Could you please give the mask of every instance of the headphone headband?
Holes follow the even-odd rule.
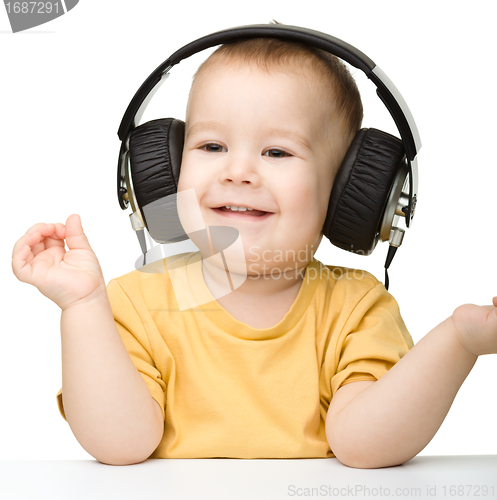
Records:
[[[300,27],[281,25],[248,25],[219,31],[193,41],[176,51],[149,76],[136,93],[129,105],[124,115],[118,133],[119,137],[122,141],[134,126],[133,121],[140,107],[148,95],[173,66],[187,58],[210,47],[244,39],[254,38],[269,37],[304,43],[334,54],[365,72],[368,76],[376,64],[364,54],[350,45],[338,39],[326,34]]]
[[[419,134],[409,109],[393,84],[371,59],[359,50],[343,41],[330,35],[313,30],[295,26],[277,25],[248,25],[219,31],[191,42],[175,52],[153,72],[141,86],[131,101],[123,117],[117,134],[122,142],[137,124],[135,118],[146,99],[172,67],[187,58],[210,47],[243,39],[269,37],[303,43],[328,52],[342,59],[364,72],[369,79],[377,86],[377,93],[385,104],[395,121],[404,142],[408,159],[412,161],[415,157],[421,146]]]

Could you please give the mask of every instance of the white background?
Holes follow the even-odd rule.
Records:
[[[88,238],[99,259],[106,281],[131,271],[141,251],[127,215],[119,207],[116,194],[116,170],[119,147],[117,128],[130,100],[144,79],[165,59],[184,44],[214,31],[244,24],[267,23],[274,19],[286,24],[304,26],[331,34],[361,49],[380,66],[400,90],[415,117],[424,145],[419,155],[420,179],[417,215],[390,269],[391,291],[398,301],[405,321],[416,343],[462,303],[489,304],[497,291],[495,216],[496,157],[495,150],[495,32],[494,1],[481,1],[320,1],[182,2],[113,0],[102,2],[83,0],[67,15],[26,32],[12,34],[5,11],[0,9],[0,128],[2,183],[1,307],[0,374],[2,409],[0,416],[0,459],[89,459],[58,412],[55,395],[61,386],[60,309],[31,286],[16,280],[10,264],[13,245],[36,222],[65,222],[70,213],[79,213]],[[480,357],[457,396],[440,430],[420,455],[497,454],[497,355]],[[175,67],[145,119],[173,116],[182,119],[191,76],[204,55]],[[326,239],[316,255],[321,262],[366,269],[382,280],[387,244],[379,245],[371,257],[356,256],[335,248]],[[357,70],[353,70],[364,96],[365,125],[396,133],[393,122],[375,94],[374,86]]]

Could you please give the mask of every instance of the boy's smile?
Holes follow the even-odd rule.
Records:
[[[323,86],[306,73],[272,71],[268,73],[252,65],[233,63],[215,66],[198,76],[191,93],[187,113],[185,142],[178,191],[194,188],[205,224],[209,226],[232,226],[240,231],[249,276],[277,268],[282,272],[290,265],[295,269],[305,267],[317,249],[320,240],[336,165],[334,159],[336,154],[332,139],[332,108],[320,94]],[[281,252],[286,252],[287,258],[281,260]],[[306,258],[298,258],[305,252]]]

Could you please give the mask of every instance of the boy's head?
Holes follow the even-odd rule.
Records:
[[[194,188],[206,226],[234,226],[240,231],[249,273],[262,273],[278,267],[282,273],[292,263],[294,268],[305,267],[319,246],[334,178],[345,154],[362,121],[362,106],[357,86],[343,63],[335,56],[302,44],[270,38],[258,38],[222,45],[202,64],[194,77],[187,108],[185,142],[178,191]],[[231,212],[225,205],[233,205],[257,209],[266,213],[262,216],[254,215],[255,211]]]

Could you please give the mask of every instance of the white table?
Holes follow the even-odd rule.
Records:
[[[128,466],[108,466],[92,460],[44,461],[0,461],[0,500],[60,500],[116,500],[217,499],[242,500],[246,499],[271,500],[298,498],[389,498],[427,499],[440,498],[451,499],[497,499],[497,455],[478,456],[419,456],[400,466],[380,469],[354,469],[344,466],[335,459],[267,460],[203,459],[176,459],[148,460],[144,463]]]

